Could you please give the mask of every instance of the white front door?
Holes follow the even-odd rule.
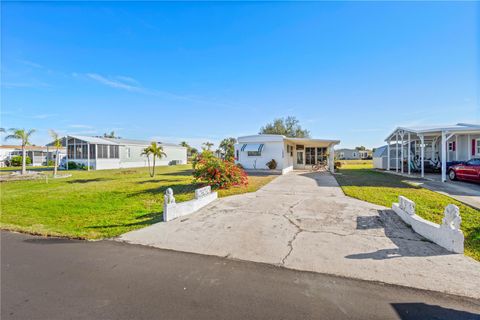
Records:
[[[305,165],[305,155],[304,150],[296,150],[296,158],[294,164],[294,168],[299,169],[304,169]]]

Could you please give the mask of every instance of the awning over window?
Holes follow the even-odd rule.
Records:
[[[261,152],[263,150],[264,144],[244,144],[241,149],[242,152],[246,152],[250,151]]]

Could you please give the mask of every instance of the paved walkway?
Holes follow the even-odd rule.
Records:
[[[345,196],[333,176],[327,173],[295,173],[279,177],[257,192],[219,199],[193,215],[166,223],[160,223],[122,235],[116,240],[162,248],[272,264],[299,270],[310,271],[383,282],[480,298],[480,263],[463,255],[453,254],[434,244],[426,241],[409,228],[389,209]]]

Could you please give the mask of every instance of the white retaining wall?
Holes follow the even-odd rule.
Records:
[[[464,237],[463,233],[460,229],[461,219],[458,207],[452,204],[450,204],[445,208],[444,217],[441,225],[431,222],[420,217],[415,213],[415,203],[403,196],[399,196],[399,203],[394,203],[391,208],[398,214],[403,221],[412,227],[414,231],[431,241],[439,245],[452,252],[459,253],[464,253]]]
[[[218,198],[217,192],[211,192],[211,186],[206,187],[195,190],[195,199],[186,202],[176,203],[174,198],[172,189],[168,188],[164,197],[165,197],[163,215],[163,221],[165,222],[170,221],[179,217],[191,214],[197,211],[212,202]]]

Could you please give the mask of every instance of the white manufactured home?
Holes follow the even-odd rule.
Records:
[[[376,155],[386,157],[384,170],[394,170],[398,172],[411,174],[412,171],[419,171],[424,178],[425,168],[437,168],[441,173],[441,177],[442,181],[446,181],[446,177],[448,166],[457,162],[461,162],[480,157],[480,124],[457,123],[456,125],[444,126],[408,127],[397,127],[385,140],[387,143],[385,152]],[[400,147],[395,148],[394,163],[390,160],[392,156],[391,147],[392,142]],[[377,163],[383,167],[384,161]]]
[[[125,139],[116,138],[94,137],[74,135],[68,135],[62,139],[62,145],[67,149],[67,155],[65,159],[65,165],[70,161],[84,165],[95,170],[125,168],[140,167],[144,167],[148,166],[148,160],[146,156],[142,154],[143,150],[150,145],[149,141]],[[159,145],[163,147],[163,152],[167,155],[160,159],[156,158],[156,165],[163,166],[168,165],[183,164],[187,164],[187,148],[174,144],[164,143],[158,142]]]
[[[257,135],[245,136],[237,138],[238,143],[235,146],[235,162],[250,170],[261,170],[268,169],[267,163],[273,159],[277,164],[277,170],[281,170],[282,174],[284,174],[295,169],[302,170],[309,169],[318,163],[324,163],[328,165],[330,171],[334,170],[334,146],[341,142],[338,140],[330,140],[303,138],[289,138],[282,135],[262,134]]]

